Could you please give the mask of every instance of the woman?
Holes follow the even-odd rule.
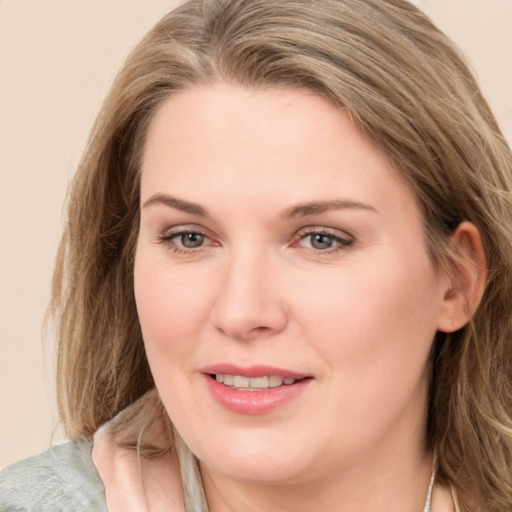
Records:
[[[414,6],[400,0],[238,0],[216,1],[191,0],[162,19],[128,58],[104,105],[72,188],[66,229],[57,262],[52,310],[59,324],[59,396],[62,419],[72,442],[7,469],[2,478],[3,507],[50,509],[226,511],[277,510],[507,511],[512,503],[511,454],[512,155],[458,50]],[[44,480],[44,492],[32,483],[37,479]]]

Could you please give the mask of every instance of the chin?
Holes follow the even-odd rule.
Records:
[[[271,484],[275,485],[300,482],[310,472],[313,462],[306,452],[307,443],[282,434],[269,435],[268,431],[254,435],[230,435],[225,440],[217,439],[214,451],[210,450],[212,446],[202,446],[197,450],[192,449],[201,462],[209,468],[222,476],[239,481],[256,484]]]
[[[280,485],[297,484],[303,482],[307,473],[305,468],[298,466],[294,458],[289,457],[285,460],[281,460],[277,461],[275,458],[270,461],[268,456],[262,456],[259,460],[252,460],[226,461],[220,462],[216,461],[212,464],[206,464],[210,469],[226,478],[236,481],[258,485]]]

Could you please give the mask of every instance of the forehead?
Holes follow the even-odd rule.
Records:
[[[409,202],[411,197],[386,155],[355,126],[348,113],[325,99],[307,90],[277,89],[249,89],[223,84],[189,88],[172,96],[160,106],[149,125],[142,165],[141,195],[143,200],[156,192],[166,192],[200,201],[220,199],[230,193],[230,202],[238,196],[264,196],[291,203],[330,197],[333,193],[366,202],[370,200],[379,202],[399,188]]]

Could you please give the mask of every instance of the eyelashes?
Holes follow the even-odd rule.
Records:
[[[168,232],[158,238],[158,242],[162,244],[167,248],[176,253],[188,254],[197,252],[202,249],[208,246],[221,245],[215,242],[203,232],[193,228],[180,228],[175,230]]]
[[[324,228],[306,228],[306,230],[298,233],[299,240],[294,244],[301,247],[310,248],[316,252],[329,253],[348,247],[353,243],[353,238],[347,234],[343,235],[333,232]]]
[[[354,238],[348,234],[322,227],[308,227],[300,230],[294,235],[294,239],[290,246],[309,250],[317,254],[332,254],[349,247],[353,244]],[[180,227],[166,232],[161,236],[157,238],[157,242],[162,244],[168,249],[175,253],[192,255],[206,250],[210,247],[220,246],[221,244],[213,239],[205,233],[195,227]]]

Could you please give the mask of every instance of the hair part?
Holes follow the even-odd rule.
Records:
[[[249,88],[308,88],[347,111],[358,127],[392,159],[397,171],[415,193],[424,217],[425,236],[432,260],[440,271],[449,271],[458,261],[449,248],[449,237],[463,219],[475,224],[483,239],[489,273],[483,300],[469,324],[453,334],[438,333],[432,352],[433,367],[427,442],[439,448],[439,481],[453,484],[460,496],[462,510],[475,510],[475,504],[497,512],[509,510],[512,494],[512,197],[512,154],[470,71],[454,45],[416,7],[402,0],[190,0],[163,18],[133,51],[118,76],[102,108],[73,183],[66,226],[57,259],[50,310],[58,324],[58,398],[62,420],[69,437],[89,435],[130,405],[132,412],[120,417],[115,428],[129,439],[140,439],[145,424],[157,420],[170,424],[163,407],[150,406],[151,415],[142,414],[147,395],[158,401],[142,340],[133,293],[133,267],[138,228],[140,165],[148,126],[157,108],[171,95],[192,86],[222,81]],[[148,448],[153,455],[170,447]]]

